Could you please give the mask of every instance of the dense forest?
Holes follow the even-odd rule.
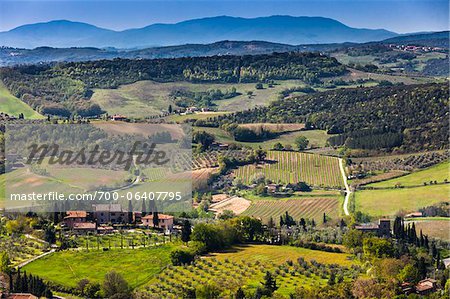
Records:
[[[345,144],[349,147],[371,149],[387,148],[391,149],[395,147],[405,151],[423,149],[440,149],[445,148],[449,137],[449,125],[448,121],[449,113],[449,84],[423,84],[406,86],[401,85],[363,88],[332,90],[322,93],[316,93],[275,101],[269,106],[217,117],[210,120],[203,125],[223,126],[232,123],[256,123],[260,122],[279,123],[305,123],[307,128],[312,129],[316,128],[326,130],[331,134],[341,134],[341,137],[334,137],[330,140],[332,144],[337,145]]]
[[[21,99],[35,109],[44,114],[67,116],[75,114],[86,117],[99,115],[103,112],[99,106],[89,102],[93,88],[116,88],[120,85],[132,83],[141,80],[208,82],[234,83],[241,82],[264,82],[268,80],[283,79],[300,79],[310,83],[320,82],[320,78],[344,74],[347,70],[337,60],[318,53],[302,53],[290,52],[258,55],[197,57],[190,57],[173,59],[133,60],[121,59],[65,63],[52,66],[22,66],[0,69],[0,78],[9,90],[17,97]]]

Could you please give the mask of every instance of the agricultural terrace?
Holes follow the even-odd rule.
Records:
[[[238,288],[242,287],[244,291],[256,289],[263,280],[266,271],[272,272],[276,279],[279,287],[275,294],[285,295],[286,296],[300,286],[311,287],[326,286],[332,269],[337,272],[337,276],[353,277],[359,275],[358,267],[351,267],[352,263],[348,258],[348,254],[336,253],[331,253],[287,246],[253,245],[237,246],[225,252],[212,254],[208,257],[203,258],[190,265],[180,266],[169,266],[160,274],[152,280],[150,285],[145,288],[145,292],[162,294],[165,298],[179,298],[185,288],[194,288],[210,283],[216,285],[221,292],[220,297],[231,297]],[[214,276],[214,280],[209,279]]]
[[[264,175],[266,179],[272,180],[274,182],[280,182],[284,184],[291,183],[296,183],[302,181],[312,186],[325,187],[341,188],[343,184],[342,176],[340,171],[338,158],[311,154],[287,151],[268,151],[266,159],[266,163],[255,165],[247,165],[239,168],[234,172],[235,176],[239,178],[246,184],[251,184],[255,175],[260,173]]]
[[[449,162],[444,162],[426,169],[414,172],[410,174],[401,177],[380,182],[368,185],[369,187],[373,187],[375,188],[380,187],[411,186],[423,186],[425,182],[428,185],[430,181],[439,183],[443,183],[445,180],[448,181],[450,177],[449,172]]]
[[[35,239],[29,238],[23,235],[21,236],[13,237],[4,235],[0,235],[0,252],[7,252],[13,266],[17,266],[22,263],[35,257],[42,254],[50,249],[48,244]]]
[[[450,218],[440,217],[425,217],[427,218],[413,219],[409,219],[415,223],[416,231],[422,230],[423,234],[446,241],[450,241]]]
[[[374,216],[394,216],[398,211],[411,212],[417,211],[421,207],[428,206],[442,202],[447,202],[450,189],[449,183],[444,185],[433,185],[409,188],[399,188],[372,190],[368,190],[356,191],[355,196],[356,210]]]
[[[51,254],[35,261],[22,268],[22,270],[32,274],[37,275],[47,281],[66,287],[75,287],[79,280],[86,278],[93,282],[102,282],[106,273],[114,270],[122,275],[129,284],[134,288],[142,285],[151,280],[153,276],[160,272],[164,267],[170,263],[169,255],[174,245],[164,245],[153,247],[130,249],[111,250],[105,251],[97,250],[83,251],[79,250],[75,251],[62,251]]]
[[[259,218],[265,223],[267,223],[271,217],[276,222],[279,220],[280,216],[284,215],[286,211],[297,221],[301,218],[309,219],[313,219],[319,224],[324,212],[329,218],[337,218],[339,215],[339,201],[336,197],[322,198],[305,197],[305,198],[288,199],[258,200],[252,202],[249,208],[245,210],[242,214]]]

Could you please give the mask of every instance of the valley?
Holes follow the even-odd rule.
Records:
[[[289,33],[272,42],[215,41],[210,32],[221,28],[191,28],[193,23],[216,22],[216,17],[169,25],[164,39],[153,26],[123,32],[86,27],[99,32],[98,46],[113,36],[122,36],[117,45],[138,43],[142,36],[156,36],[163,47],[115,49],[78,48],[0,49],[0,75],[1,148],[0,200],[0,291],[33,293],[46,298],[100,298],[123,299],[190,298],[295,298],[418,298],[442,299],[448,294],[450,249],[449,156],[449,89],[447,38],[440,33],[400,35],[381,30],[347,28],[348,38],[345,43],[338,34],[326,44],[298,45],[311,37]],[[9,202],[11,190],[24,193],[96,194],[100,192],[116,196],[105,202],[94,200],[41,204],[23,201]],[[42,161],[27,158],[27,149],[39,143],[67,145],[61,164],[50,162],[58,151],[42,153]],[[170,45],[180,25],[189,27],[203,44]],[[100,152],[109,162],[86,163],[88,159],[76,160],[85,153]],[[158,150],[168,164],[140,160]],[[420,294],[421,282],[434,277],[430,293]],[[23,64],[16,64],[13,58],[4,59],[12,50],[23,56]],[[301,22],[302,18],[274,16],[271,21]],[[221,17],[222,22],[252,22],[256,19]],[[71,45],[70,35],[60,39],[56,46]],[[35,26],[67,26],[62,20]],[[255,24],[254,38],[266,36]],[[87,24],[76,23],[82,36]],[[0,33],[8,38],[14,43],[14,34]],[[87,34],[83,42],[96,45]],[[7,131],[8,124],[24,125]],[[169,194],[168,202],[155,195]],[[341,23],[324,20],[341,29]]]

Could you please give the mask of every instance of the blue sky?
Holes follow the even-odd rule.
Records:
[[[166,0],[162,1],[154,0],[127,1],[119,0],[61,0],[57,1],[35,0],[0,0],[0,31],[8,30],[21,25],[26,24],[61,19],[85,22],[109,29],[120,30],[145,26],[154,23],[173,23],[189,19],[222,15],[249,17],[276,15],[311,16],[322,16],[336,19],[352,27],[365,28],[382,28],[401,33],[423,31],[449,30],[449,1],[435,0],[300,0],[295,1],[283,0],[243,0],[239,1],[231,0]]]

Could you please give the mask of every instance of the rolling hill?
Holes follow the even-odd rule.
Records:
[[[5,32],[0,33],[1,46],[25,48],[33,48],[42,46],[59,47],[106,47],[127,48],[178,45],[192,43],[211,43],[223,40],[249,41],[256,40],[290,44],[310,44],[375,41],[397,36],[397,34],[383,29],[365,29],[353,28],[333,19],[318,17],[273,16],[254,18],[243,18],[224,16],[189,20],[173,24],[153,24],[142,28],[119,31],[114,31],[97,27],[89,24],[64,20],[59,20],[42,23],[24,25]]]
[[[350,43],[338,44],[302,45],[294,46],[286,44],[274,43],[262,41],[221,41],[209,44],[190,44],[174,46],[160,47],[156,47],[134,50],[120,50],[113,48],[77,47],[66,48],[40,47],[32,49],[15,48],[7,47],[0,48],[0,66],[7,66],[23,64],[30,64],[54,62],[85,61],[120,58],[137,59],[172,58],[223,55],[248,55],[269,54],[274,52],[305,51],[329,51],[356,44]]]

